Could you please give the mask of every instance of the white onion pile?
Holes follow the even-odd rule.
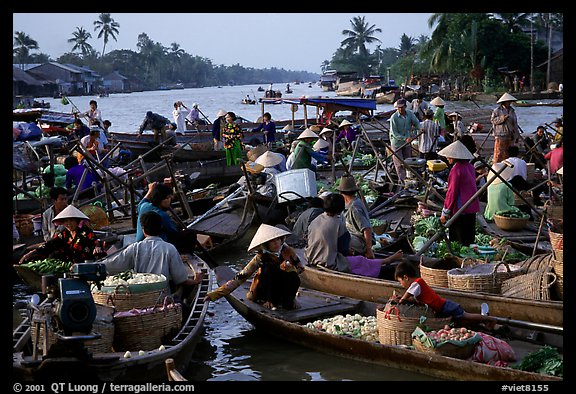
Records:
[[[376,317],[374,316],[363,316],[359,314],[352,315],[346,314],[345,316],[339,315],[329,318],[312,322],[305,325],[308,328],[327,332],[331,334],[340,335],[344,335],[352,337],[356,339],[360,339],[372,342],[378,342],[378,331]]]
[[[103,285],[106,286],[113,286],[124,285],[139,284],[152,283],[163,282],[167,279],[164,275],[160,275],[148,273],[133,273],[131,278],[127,279],[122,279],[117,275],[108,277],[104,280]]]

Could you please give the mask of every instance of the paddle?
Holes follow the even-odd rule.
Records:
[[[212,124],[210,120],[206,116],[199,108],[197,108],[199,112],[204,118],[207,122],[208,125],[211,125]]]

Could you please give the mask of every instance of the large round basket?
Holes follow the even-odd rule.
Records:
[[[525,273],[525,269],[517,265],[500,262],[496,263],[491,263],[479,264],[469,267],[456,268],[448,271],[448,276],[449,288],[451,289],[469,292],[481,292],[495,294],[501,294],[501,289],[502,281]]]
[[[384,310],[377,309],[377,323],[379,338],[379,342],[383,344],[396,345],[403,345],[410,346],[412,343],[412,333],[417,326],[421,323],[421,319],[424,320],[422,324],[432,329],[439,329],[450,323],[452,317],[442,318],[435,318],[432,313],[425,308],[419,307],[414,309],[414,311],[418,310],[422,311],[414,316],[402,316],[398,307],[387,304]]]
[[[415,338],[414,337],[413,342],[414,348],[419,351],[424,352],[438,354],[444,356],[461,359],[467,359],[473,355],[475,349],[476,343],[468,343],[462,346],[450,343],[445,343],[439,346],[433,348],[425,346],[419,339]]]
[[[137,314],[127,311],[119,312],[115,313],[114,318],[115,331],[114,336],[114,351],[135,351],[144,350],[144,351],[156,349],[169,340],[176,334],[182,323],[182,308],[180,303],[175,303],[170,297],[165,297],[163,304],[156,305],[152,307],[139,310]]]
[[[159,302],[168,294],[167,282],[158,282],[157,288],[149,291],[138,291],[138,285],[118,285],[110,292],[108,287],[103,286],[101,290],[93,289],[92,294],[93,298],[96,303],[113,307],[118,311],[124,311],[149,307],[156,305]]]
[[[536,300],[551,300],[551,289],[557,280],[557,276],[551,270],[538,270],[528,273],[520,275],[510,279],[504,280],[501,287],[501,294],[508,297],[522,298]]]
[[[420,275],[429,286],[448,288],[448,278],[447,274],[450,269],[457,268],[461,266],[460,260],[454,256],[447,256],[442,259],[437,261],[421,261],[419,268],[420,270]]]
[[[530,217],[522,218],[514,218],[498,215],[494,215],[494,221],[497,227],[502,230],[509,231],[519,231],[526,227],[528,223]]]

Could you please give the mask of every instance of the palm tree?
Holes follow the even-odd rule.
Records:
[[[92,46],[86,41],[91,38],[91,34],[82,27],[76,27],[77,31],[73,32],[73,37],[67,40],[70,43],[74,43],[72,51],[79,49],[84,57],[91,53],[93,50]]]
[[[37,41],[33,40],[29,35],[23,32],[19,31],[15,33],[13,45],[13,53],[17,56],[20,61],[21,68],[23,68],[23,64],[27,62],[30,54],[30,50],[37,49],[39,48]]]
[[[117,41],[116,35],[119,34],[119,29],[120,25],[111,18],[110,13],[101,13],[98,20],[94,21],[94,30],[99,32],[97,38],[103,38],[104,45],[103,46],[102,57],[104,57],[105,49],[110,37]]]
[[[493,15],[500,19],[510,33],[517,32],[521,31],[522,27],[527,27],[530,23],[530,13],[494,13]]]
[[[176,75],[176,69],[182,58],[186,52],[181,48],[180,49],[180,44],[174,42],[170,44],[170,51],[168,54],[169,57],[169,61],[172,67],[172,74],[174,78]]]
[[[415,39],[412,37],[410,37],[405,34],[404,33],[401,37],[400,47],[399,45],[400,56],[404,56],[410,54],[414,52],[415,43]]]
[[[382,32],[382,30],[374,25],[369,26],[364,17],[357,16],[353,18],[350,22],[352,26],[352,30],[346,29],[342,31],[342,35],[349,36],[341,42],[341,46],[345,46],[350,48],[353,50],[358,50],[358,53],[363,57],[368,57],[368,51],[365,44],[371,44],[375,42],[380,42],[380,40],[372,35]]]

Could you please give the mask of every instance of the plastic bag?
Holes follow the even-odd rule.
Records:
[[[517,359],[514,351],[508,343],[502,340],[481,332],[478,333],[482,340],[476,345],[474,353],[471,357],[470,360],[482,363],[499,366],[508,366],[508,361],[514,361]]]

